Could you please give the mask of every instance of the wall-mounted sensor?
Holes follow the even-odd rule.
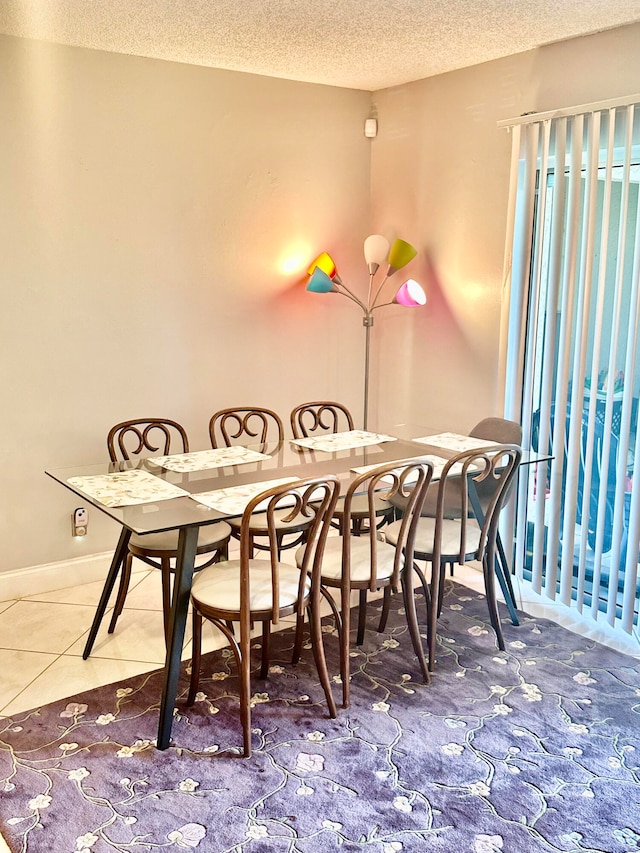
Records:
[[[375,138],[377,135],[377,119],[373,118],[365,119],[365,128],[364,126],[365,137],[370,138]]]
[[[77,507],[72,514],[72,535],[75,537],[82,537],[87,534],[88,518],[88,510],[84,507]]]

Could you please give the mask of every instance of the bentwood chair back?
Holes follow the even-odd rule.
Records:
[[[324,435],[353,430],[354,424],[352,416],[348,409],[340,403],[328,401],[314,401],[300,404],[293,409],[290,414],[291,427],[294,438],[305,438],[311,436]]]
[[[314,437],[352,430],[354,426],[353,418],[349,410],[341,403],[329,401],[313,401],[297,405],[290,413],[290,420],[294,438]],[[366,500],[362,497],[356,497],[351,508],[351,531],[357,535],[361,533],[369,512]],[[395,508],[387,501],[380,497],[376,497],[375,521],[378,529],[395,518]],[[336,525],[341,531],[344,521],[343,500],[338,502],[335,515]]]
[[[277,443],[284,441],[284,427],[281,419],[278,414],[269,409],[258,407],[230,407],[216,412],[210,419],[209,431],[212,448],[227,447],[237,444],[261,445],[265,453],[271,448],[277,448]]]
[[[421,579],[425,577],[415,561],[424,561],[431,565],[431,582],[427,631],[429,654],[429,671],[433,670],[435,663],[437,617],[442,603],[442,590],[446,565],[457,563],[461,565],[469,561],[478,561],[482,563],[485,590],[491,623],[495,631],[499,648],[504,651],[504,641],[497,607],[495,582],[496,543],[499,517],[519,466],[522,451],[518,445],[502,444],[466,451],[456,455],[446,462],[439,477],[435,517],[419,516],[414,547],[414,567]],[[415,651],[424,674],[428,673],[416,620],[409,625]],[[472,513],[473,489],[478,493],[482,485],[486,486],[487,502],[482,505],[483,518],[477,519]],[[388,540],[392,542],[398,541],[400,532],[399,522],[395,522],[384,530]],[[458,518],[447,518],[446,508],[452,501],[462,508]],[[412,618],[416,611],[414,606],[409,614]]]
[[[482,420],[472,428],[469,434],[472,437],[504,444],[522,446],[522,427],[518,422],[498,417],[489,417]],[[482,505],[487,506],[493,496],[492,492],[493,484],[491,480],[486,480],[477,483],[476,489]],[[509,499],[507,494],[505,501]]]
[[[150,418],[151,419],[129,420],[117,424],[108,432],[107,445],[111,462],[153,455],[164,455],[189,452],[189,443],[185,429],[178,423],[170,419]],[[127,557],[122,568],[120,582],[115,605],[108,631],[112,634],[124,606],[130,581],[132,561],[135,557],[162,572],[162,592],[165,639],[168,634],[168,623],[171,604],[171,575],[174,570],[172,562],[177,557],[178,531],[168,531],[163,533],[140,536],[134,533],[130,538]],[[200,527],[198,534],[197,555],[207,555],[207,561],[204,565],[227,558],[231,529],[227,522],[219,522],[211,525]],[[195,566],[196,572],[204,566]]]
[[[202,619],[209,619],[227,638],[235,657],[239,673],[240,713],[242,725],[245,757],[251,756],[250,648],[252,622],[263,624],[261,679],[268,676],[270,627],[278,625],[285,616],[296,615],[296,649],[300,649],[305,611],[309,610],[314,658],[331,717],[336,717],[336,706],[332,694],[324,653],[320,620],[320,570],[332,513],[339,493],[339,482],[336,476],[322,478],[312,478],[274,487],[253,498],[243,513],[240,530],[240,557],[236,559],[210,566],[198,574],[192,585],[191,597],[193,608],[193,653],[191,678],[187,704],[193,704],[198,686],[201,658]],[[280,562],[278,554],[278,525],[283,513],[291,517],[302,515],[308,519],[308,537],[298,566]],[[269,545],[268,554],[257,559],[252,556],[253,522],[256,512],[265,517]],[[239,621],[239,640],[230,624]]]
[[[388,613],[391,593],[399,591],[405,559],[410,565],[419,510],[432,476],[432,465],[418,460],[410,460],[400,463],[387,463],[360,474],[350,485],[344,500],[345,532],[342,536],[329,538],[325,550],[321,571],[322,587],[335,617],[340,640],[341,677],[343,689],[343,705],[348,708],[350,692],[349,683],[351,590],[357,590],[359,595],[359,620],[356,643],[363,642],[366,614],[367,593],[383,589],[383,611],[378,630],[382,630]],[[387,497],[400,493],[406,501],[405,515],[397,525],[397,541],[392,545],[382,539],[375,527],[376,500],[380,492]],[[365,532],[357,536],[352,534],[351,515],[354,502],[363,496],[370,509]],[[339,591],[339,606],[332,597],[331,590]],[[304,558],[302,548],[296,555],[298,563]]]
[[[231,407],[217,411],[210,419],[209,430],[212,448],[227,447],[237,444],[251,445],[265,453],[277,450],[284,440],[284,427],[281,419],[273,410],[257,407],[235,408]],[[305,531],[308,525],[308,518],[301,516],[289,517],[289,513],[282,513],[280,522],[277,526],[279,547],[280,551],[286,549],[296,547],[304,540]],[[265,517],[255,514],[252,523],[252,532],[253,548],[259,550],[268,549],[267,532],[267,522]],[[237,540],[240,536],[241,519],[230,519],[232,534]]]
[[[470,437],[482,439],[491,442],[520,445],[522,441],[522,428],[519,423],[507,419],[496,417],[488,417],[477,423],[468,433]],[[438,482],[434,481],[429,489],[423,506],[421,510],[421,515],[435,517],[438,495]],[[444,512],[446,517],[460,518],[461,509],[457,493],[450,489],[446,498]],[[488,482],[477,485],[478,495],[483,503],[490,499],[492,483]],[[394,498],[392,502],[400,509],[402,508],[400,499]]]

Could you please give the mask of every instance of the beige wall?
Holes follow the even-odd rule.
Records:
[[[375,366],[380,380],[372,384],[379,395],[378,413],[392,413],[394,420],[419,422],[436,429],[468,430],[481,417],[502,413],[498,373],[501,299],[511,141],[508,131],[496,127],[498,121],[522,114],[581,104],[640,92],[640,24],[563,43],[376,93],[374,99],[380,131],[372,146],[372,225],[375,231],[390,222],[421,250],[421,260],[409,269],[425,285],[429,299],[426,310],[409,314],[398,309],[381,314],[376,326]]]
[[[0,254],[2,366],[0,572],[110,549],[117,538],[117,525],[92,509],[88,537],[78,543],[70,538],[70,513],[77,500],[43,474],[45,468],[104,460],[108,427],[121,419],[145,415],[173,417],[186,425],[195,447],[206,446],[208,418],[215,409],[231,405],[262,404],[287,415],[292,405],[312,397],[341,399],[361,414],[361,346],[352,340],[353,316],[348,308],[305,292],[300,273],[317,251],[326,248],[342,259],[346,269],[360,263],[360,246],[369,224],[370,142],[362,135],[370,94],[0,37]],[[296,270],[284,273],[282,264],[298,252]]]
[[[167,415],[186,423],[194,446],[205,446],[207,417],[216,408],[246,402],[268,405],[286,414],[293,404],[315,396],[340,398],[361,415],[363,329],[355,306],[305,293],[300,274],[306,260],[322,247],[336,255],[345,281],[364,288],[361,241],[372,230],[413,241],[421,253],[406,272],[424,283],[430,299],[426,310],[383,309],[373,330],[372,427],[405,421],[466,431],[478,418],[501,410],[497,372],[510,138],[495,122],[522,113],[640,92],[640,25],[572,41],[374,94],[380,133],[371,144],[361,132],[372,101],[370,94],[0,37],[0,280],[2,288],[2,482],[0,524],[1,572],[109,549],[115,543],[116,525],[92,510],[89,537],[77,544],[68,535],[74,499],[43,475],[44,468],[104,459],[106,431],[117,420],[141,414]],[[283,261],[299,251],[296,272],[282,272]]]

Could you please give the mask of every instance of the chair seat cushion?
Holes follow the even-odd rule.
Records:
[[[177,552],[179,535],[177,529],[163,532],[145,535],[132,534],[130,539],[129,546],[132,551],[139,550],[151,555],[156,552]],[[226,522],[222,521],[209,525],[201,526],[198,531],[197,552],[204,553],[223,546],[231,536],[231,528]]]
[[[303,530],[312,523],[313,518],[299,514],[290,521],[282,520],[290,514],[290,510],[283,509],[275,511],[276,530],[284,530],[290,532],[295,532]],[[253,533],[267,535],[268,531],[267,518],[266,513],[256,513],[252,516],[250,528]],[[240,530],[242,518],[229,519],[229,523],[236,533]]]
[[[371,573],[370,544],[369,536],[356,537],[350,536],[350,560],[351,584],[365,584],[369,581]],[[342,537],[330,537],[327,541],[323,556],[321,574],[323,581],[339,581],[342,576]],[[377,540],[376,545],[377,556],[376,573],[377,579],[381,581],[389,580],[393,572],[395,553],[395,548],[383,541]],[[301,566],[305,546],[301,546],[296,553],[296,563]]]
[[[460,548],[460,520],[444,519],[442,526],[441,559],[450,562],[457,561]],[[435,519],[430,517],[421,517],[418,523],[415,546],[415,554],[417,558],[429,560],[432,556],[435,531]],[[478,548],[480,540],[480,529],[475,519],[468,519],[466,526],[465,545],[467,558],[472,559]],[[402,521],[397,521],[383,529],[386,540],[394,545],[397,541]]]
[[[191,596],[195,603],[227,613],[240,613],[240,560],[231,560],[215,564],[204,569],[195,576],[192,587]],[[271,566],[270,560],[260,559],[251,559],[249,563],[250,585],[250,610],[255,613],[272,610],[273,598]],[[296,566],[279,562],[279,596],[278,609],[289,607],[297,602],[300,580],[300,573]],[[310,577],[305,580],[304,593],[305,597],[310,591]]]

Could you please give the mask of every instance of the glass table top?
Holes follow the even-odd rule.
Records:
[[[394,438],[374,444],[330,451],[300,446],[290,439],[266,447],[246,445],[249,461],[199,469],[199,464],[219,464],[220,460],[212,456],[210,450],[187,455],[196,459],[186,460],[175,457],[159,459],[152,457],[116,463],[102,463],[62,469],[47,469],[46,474],[135,533],[141,534],[165,531],[195,524],[209,524],[239,514],[205,506],[192,497],[201,493],[264,482],[266,490],[271,480],[297,479],[335,475],[341,480],[343,493],[355,475],[353,469],[409,459],[431,454],[449,456],[453,454],[401,438]],[[109,500],[117,500],[120,486],[137,489],[137,503],[118,506],[107,505]],[[195,466],[197,470],[177,470]]]

